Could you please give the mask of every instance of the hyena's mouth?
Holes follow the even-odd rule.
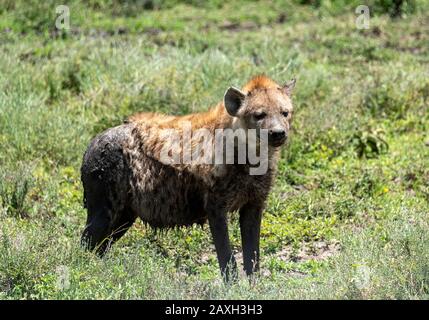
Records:
[[[283,137],[285,138],[275,139],[269,139],[269,145],[273,147],[279,147],[281,146],[286,142],[287,138],[288,137]]]
[[[268,136],[268,140],[269,144],[273,147],[279,147],[285,143],[287,139],[287,134],[285,131],[281,130],[282,131],[276,131],[270,132]]]
[[[267,143],[268,140],[268,145],[272,147],[279,147],[283,145],[287,140],[287,135],[286,133],[282,135],[275,135],[269,134],[261,135],[259,130],[255,132],[257,132],[257,140],[261,143]],[[267,132],[268,134],[268,129]]]

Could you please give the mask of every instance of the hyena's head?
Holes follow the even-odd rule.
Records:
[[[295,84],[295,79],[284,85],[279,85],[272,80],[264,76],[259,76],[252,79],[242,90],[232,87],[227,90],[224,97],[224,104],[227,111],[231,116],[235,117],[239,127],[246,129],[256,129],[258,136],[261,131],[260,129],[266,129],[268,132],[268,143],[273,147],[278,147],[284,144],[287,139],[291,123],[293,108],[292,103],[290,98],[292,90]]]

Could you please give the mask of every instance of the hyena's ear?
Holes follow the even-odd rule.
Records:
[[[230,87],[225,93],[224,98],[224,104],[227,111],[231,116],[235,116],[236,115],[244,100],[245,96],[245,94],[240,90],[234,87]]]
[[[296,78],[293,78],[293,79],[284,85],[283,88],[282,88],[285,93],[289,96],[291,95],[296,83]]]

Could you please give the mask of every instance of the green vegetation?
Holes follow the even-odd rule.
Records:
[[[143,1],[109,0],[69,1],[71,30],[55,30],[57,1],[0,1],[0,299],[187,298],[270,298],[429,299],[429,77],[429,1],[404,1],[399,11],[391,9],[393,1],[368,1],[371,11],[370,30],[357,30],[355,8],[362,1],[230,1]],[[79,171],[82,155],[91,137],[104,129],[121,123],[126,116],[138,111],[158,111],[181,114],[202,110],[218,102],[229,84],[239,86],[257,73],[265,73],[280,82],[296,77],[294,133],[282,156],[277,180],[264,214],[262,234],[262,273],[251,285],[243,275],[237,284],[225,287],[220,278],[208,226],[157,233],[138,222],[103,260],[79,248],[79,239],[85,220]],[[235,250],[241,251],[237,215],[232,215],[230,231]]]

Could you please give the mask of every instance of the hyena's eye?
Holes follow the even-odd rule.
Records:
[[[282,115],[285,117],[288,117],[289,113],[288,111],[284,111],[283,113],[282,111]]]
[[[266,113],[264,112],[259,112],[261,113],[256,113],[253,115],[254,119],[258,121],[259,120],[261,120],[265,118],[266,117]]]

